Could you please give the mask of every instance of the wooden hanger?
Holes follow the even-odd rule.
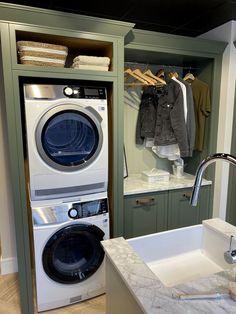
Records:
[[[178,74],[175,70],[175,72],[171,72],[173,73],[173,77],[178,78]]]
[[[149,76],[155,80],[155,81],[160,83],[164,85],[166,85],[166,82],[162,79],[161,78],[156,76],[152,73],[150,69],[149,69],[143,73],[145,74],[143,75]]]
[[[132,72],[143,79],[148,82],[149,85],[156,85],[156,81],[153,79],[144,74],[139,70],[141,69],[136,69]]]
[[[125,74],[127,74],[131,76],[140,82],[139,84],[135,83],[136,82],[130,83],[128,84],[137,85],[149,85],[149,84],[146,80],[135,73],[129,68],[125,70],[124,73]],[[140,84],[141,83],[143,84]]]
[[[161,69],[157,72],[156,76],[160,78],[160,77],[164,77],[164,73],[165,73],[163,69]]]
[[[195,79],[194,75],[190,72],[189,72],[184,76],[183,80],[188,81],[186,80],[194,81]]]
[[[170,78],[178,78],[178,73],[176,72],[169,72],[168,74]]]

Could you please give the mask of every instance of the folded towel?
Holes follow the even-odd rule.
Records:
[[[107,66],[90,65],[81,65],[76,62],[74,63],[73,63],[72,67],[78,69],[92,70],[107,71],[108,71],[109,67]]]
[[[79,62],[79,64],[88,65],[94,65],[109,66],[110,62],[110,58],[108,57],[100,57],[92,56],[80,55],[76,57],[75,57],[73,61],[74,62]]]
[[[22,56],[20,59],[20,60],[22,64],[32,65],[43,66],[60,67],[64,67],[65,63],[65,60],[56,59],[50,58],[37,57],[27,56]]]
[[[56,50],[64,51],[64,52],[68,53],[68,48],[66,46],[51,44],[38,42],[30,41],[17,41],[17,47],[20,51],[30,47],[35,48],[51,49]]]
[[[65,46],[52,44],[44,43],[29,41],[18,41],[17,44],[18,51],[20,63],[25,64],[34,65],[64,67],[66,59],[68,52],[68,48]]]
[[[29,56],[34,57],[49,58],[53,59],[64,60],[65,62],[67,54],[64,51],[63,53],[65,54],[56,53],[51,50],[48,49],[48,50],[45,49],[44,51],[40,51],[36,50],[37,51],[32,50],[26,51],[26,50],[18,52],[20,58]]]

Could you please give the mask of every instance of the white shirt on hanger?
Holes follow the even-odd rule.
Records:
[[[172,77],[173,80],[177,82],[180,86],[182,90],[183,94],[183,102],[184,112],[185,124],[187,120],[187,96],[186,87],[183,83],[178,80],[177,79],[176,77]]]

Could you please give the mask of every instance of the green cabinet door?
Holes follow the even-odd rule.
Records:
[[[192,190],[191,188],[174,190],[169,191],[169,196],[168,217],[168,229],[172,229],[184,227],[201,223],[202,220],[210,218],[209,201],[209,197],[210,195],[209,190],[209,186],[202,186],[199,194],[198,205],[196,206],[190,206],[189,202]]]
[[[163,231],[167,229],[167,210],[168,192],[151,193],[148,193],[129,196],[126,196],[124,200],[124,237],[129,238],[148,234]]]

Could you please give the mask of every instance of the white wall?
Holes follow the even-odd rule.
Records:
[[[8,145],[6,127],[6,116],[4,104],[3,94],[3,87],[0,83],[0,176],[1,180],[0,197],[0,226],[1,254],[2,252],[0,264],[1,274],[5,274],[17,271],[16,245],[15,240],[14,218],[13,215],[13,204],[12,200],[11,183],[9,177],[9,170]],[[0,66],[0,73],[2,73],[1,68],[1,63]],[[4,81],[1,78],[0,82]]]
[[[235,90],[236,72],[236,50],[233,43],[236,39],[236,21],[230,21],[198,37],[207,39],[218,40],[228,42],[228,44],[223,55],[220,101],[218,132],[217,139],[217,152],[230,153],[232,134]],[[224,162],[218,161],[216,167],[216,173],[214,185],[215,190],[214,194],[213,209],[213,216],[225,219],[226,215],[227,195],[228,186],[229,164]]]

